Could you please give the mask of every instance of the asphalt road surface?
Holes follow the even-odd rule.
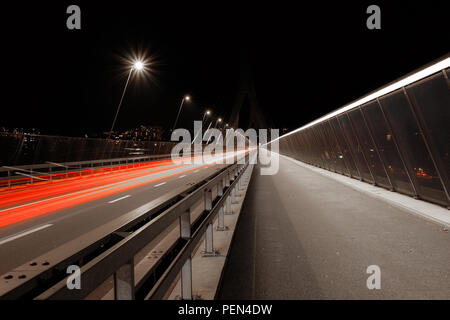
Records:
[[[259,167],[255,167],[236,231],[219,294],[219,299],[450,299],[450,235],[447,228],[396,208],[285,159],[280,158],[280,172],[273,176],[260,176]],[[366,282],[369,276],[366,269],[371,265],[379,266],[381,273],[381,289],[368,290]]]
[[[198,183],[222,168],[224,164],[163,164],[156,167],[152,166],[92,176],[87,176],[77,180],[60,181],[55,183],[30,186],[22,190],[6,191],[0,192],[0,275],[79,236],[131,211],[178,188],[182,189],[191,184]]]

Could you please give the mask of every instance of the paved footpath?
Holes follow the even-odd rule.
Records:
[[[440,225],[399,209],[285,159],[280,158],[280,172],[273,176],[260,176],[259,167],[255,168],[230,253],[228,264],[225,270],[219,299],[450,299],[450,234],[447,229]],[[381,270],[381,290],[368,290],[366,283],[369,276],[366,272],[369,265],[378,265]]]

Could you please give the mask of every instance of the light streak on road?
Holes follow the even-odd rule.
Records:
[[[203,162],[199,164],[182,163],[183,159],[173,162],[172,160],[160,161],[143,166],[114,171],[107,174],[85,176],[81,179],[69,179],[55,182],[51,184],[47,183],[28,185],[28,188],[16,189],[0,192],[0,227],[6,226],[51,213],[117,194],[146,185],[158,182],[157,187],[167,183],[167,179],[174,176],[185,177],[187,172],[198,171],[232,157],[244,154],[246,150],[203,157]],[[111,204],[129,197],[125,196],[108,202]]]

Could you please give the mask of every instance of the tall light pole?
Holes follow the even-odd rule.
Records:
[[[130,69],[126,83],[124,88],[122,94],[116,113],[112,124],[109,136],[113,133],[113,130],[119,113],[123,100],[125,94],[131,75],[133,71],[134,70],[138,71],[142,71],[144,68],[144,63],[141,61],[136,61],[132,66]]]
[[[222,121],[223,120],[219,117],[216,121],[214,129],[215,128],[216,128],[218,123],[221,123]]]
[[[205,117],[210,115],[211,113],[211,111],[210,110],[206,110],[203,115],[202,121],[202,125],[203,125],[205,118]],[[199,133],[202,134],[204,133],[201,131],[195,135],[193,141],[190,143],[193,144],[197,137]],[[209,127],[208,128],[209,130]]]
[[[188,101],[190,101],[190,97],[187,95],[185,96],[184,96],[181,102],[177,116],[175,122],[173,126],[172,132],[174,131],[180,114],[185,100]]]
[[[214,128],[216,128],[218,123],[221,123],[222,121],[223,120],[219,117],[220,118],[216,118],[218,119],[216,120]],[[208,139],[207,142],[208,144],[212,136],[212,134],[211,134]],[[211,120],[210,127],[212,123],[212,122]],[[209,130],[209,127],[208,128]]]

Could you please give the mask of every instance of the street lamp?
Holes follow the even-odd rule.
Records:
[[[143,70],[144,66],[143,62],[139,61],[136,61],[133,66],[135,68],[133,69],[139,70],[137,71]]]
[[[222,122],[222,120],[219,116],[219,118],[216,119],[218,120],[216,120],[214,128],[217,128],[217,124]],[[211,134],[208,139],[207,142],[208,144],[212,136],[212,134]],[[212,120],[209,125],[208,129],[207,130],[209,129],[213,121],[214,120]]]
[[[210,110],[206,110],[203,115],[202,121],[202,125],[203,125],[205,118],[208,114],[208,117],[211,113],[211,111]],[[199,133],[202,134],[202,131],[201,131],[195,135],[193,141],[192,140],[191,144],[195,143],[193,142],[196,141],[196,139]],[[208,128],[209,130],[209,127]]]
[[[134,63],[131,67],[128,76],[119,104],[113,121],[110,132],[110,136],[113,132],[113,131],[122,103],[124,97],[130,78],[133,71],[134,70],[138,71],[142,71],[144,68],[144,64],[142,61],[138,60],[134,62]]]
[[[188,101],[190,101],[190,97],[191,96],[188,95],[184,96],[181,102],[177,116],[175,122],[173,126],[172,132],[174,131],[180,114],[181,112],[181,110],[185,100]]]
[[[206,110],[206,111],[203,116],[202,123],[202,125],[204,121],[206,116],[208,115],[208,117],[211,113],[211,111],[210,110]]]

